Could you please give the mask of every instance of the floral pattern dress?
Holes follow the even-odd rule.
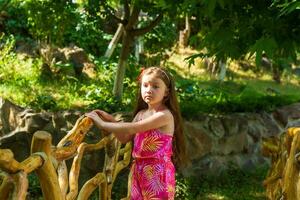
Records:
[[[173,164],[171,160],[172,152],[172,137],[173,136],[161,133],[158,129],[150,130],[145,132],[137,133],[134,139],[134,146],[133,150],[132,155],[134,159],[131,169],[130,177],[131,185],[131,200],[173,200],[175,193],[175,169]]]

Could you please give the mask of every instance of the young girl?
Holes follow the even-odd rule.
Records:
[[[167,199],[174,199],[175,193],[175,169],[173,162],[177,167],[185,161],[185,146],[180,113],[178,103],[176,98],[174,82],[171,76],[164,69],[157,67],[150,67],[141,72],[139,79],[140,88],[138,96],[137,106],[133,116],[135,116],[132,122],[115,122],[111,115],[101,110],[93,111],[85,115],[91,118],[98,128],[102,129],[108,132],[113,132],[118,139],[124,143],[130,140],[134,137],[134,145],[132,155],[134,159],[131,169],[131,184],[132,182],[130,197],[132,200]],[[106,120],[104,122],[99,116]]]

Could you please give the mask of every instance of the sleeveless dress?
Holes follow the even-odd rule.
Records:
[[[161,131],[157,129],[153,129],[155,130],[150,130],[136,134],[134,140],[134,145],[132,155],[134,159],[131,169],[130,177],[131,183],[131,200],[173,200],[175,195],[175,168],[171,160],[172,152],[172,136],[161,133]]]

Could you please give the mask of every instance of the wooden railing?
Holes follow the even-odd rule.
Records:
[[[52,147],[52,141],[51,134],[45,131],[38,131],[34,133],[31,146],[31,154],[28,158],[21,162],[16,161],[12,152],[10,149],[0,149],[0,200],[12,199],[15,200],[21,200],[26,199],[26,195],[28,188],[28,182],[27,175],[35,171],[39,180],[43,195],[44,200],[74,200],[72,199],[84,200],[89,198],[94,190],[99,188],[99,199],[107,200],[111,199],[111,193],[114,181],[119,172],[128,165],[130,161],[132,145],[130,141],[121,149],[121,143],[111,134],[104,137],[96,144],[88,144],[82,141],[93,124],[92,120],[86,117],[80,117],[77,121],[72,130],[60,141],[56,147]],[[88,180],[79,190],[78,185],[78,181],[82,158],[86,152],[98,150],[105,148],[105,160],[102,172],[97,173],[94,177]],[[72,158],[73,160],[69,173],[65,161]]]
[[[295,128],[290,128],[283,134],[279,137],[269,138],[263,142],[262,153],[266,156],[271,158],[271,167],[266,178],[263,183],[266,189],[266,195],[268,199],[273,200],[300,200],[300,127],[293,127]]]

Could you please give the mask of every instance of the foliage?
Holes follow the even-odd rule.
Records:
[[[27,197],[30,199],[42,199],[41,195],[42,193],[38,177],[37,176],[35,173],[30,173],[28,176],[28,178],[29,184]]]
[[[0,7],[0,11],[3,10],[5,10],[6,11],[8,16],[10,16],[5,20],[4,21],[4,32],[8,33],[9,34],[19,35],[20,36],[25,37],[29,35],[28,31],[28,27],[27,22],[26,12],[22,6],[21,6],[19,1],[15,0],[6,0],[8,1],[2,0],[5,2],[0,2],[3,3],[4,7]]]
[[[8,19],[4,21],[5,32],[8,34],[20,35],[22,37],[30,37],[42,43],[48,43],[52,45],[65,46],[72,44],[74,44],[86,50],[86,52],[91,53],[96,56],[104,54],[108,41],[112,36],[104,33],[101,26],[101,18],[97,17],[92,17],[84,10],[77,7],[77,5],[68,1],[56,1],[42,0],[36,1],[28,0],[24,1],[14,0],[6,4],[7,10],[9,17]]]
[[[124,80],[124,84],[125,92],[123,98],[121,102],[117,101],[111,92],[113,87],[114,77],[115,72],[116,74],[116,63],[111,63],[104,60],[99,60],[98,71],[101,72],[100,79],[103,84],[101,87],[98,82],[98,84],[91,84],[87,86],[82,86],[81,90],[86,92],[86,99],[92,103],[89,106],[90,109],[101,108],[111,112],[124,111],[129,111],[133,109],[133,104],[136,98],[135,98],[137,86],[135,79],[136,76],[133,77],[132,74],[136,74],[136,70],[132,70],[128,72]],[[130,69],[134,69],[132,66]]]
[[[37,2],[29,0],[23,2],[16,0],[10,2],[8,11],[12,14],[20,11],[20,16],[28,16],[27,26],[22,19],[15,17],[10,20],[14,20],[16,27],[28,28],[39,38],[53,37],[66,45],[72,41],[92,54],[91,58],[97,64],[97,79],[89,80],[67,76],[54,77],[50,78],[42,75],[41,68],[41,60],[37,58],[20,59],[13,51],[16,46],[17,37],[6,35],[1,39],[1,93],[5,96],[14,100],[21,105],[42,109],[81,108],[85,109],[102,108],[113,112],[123,110],[130,110],[134,105],[136,90],[136,79],[139,66],[135,64],[131,56],[124,81],[125,91],[123,102],[118,103],[111,94],[117,65],[114,61],[104,61],[96,57],[104,51],[104,44],[110,37],[102,32],[97,15],[104,10],[93,11],[94,15],[78,9],[76,5],[69,2],[52,2],[46,0]],[[292,27],[297,24],[289,21],[291,16],[297,16],[299,3],[285,3],[280,1],[272,2],[246,2],[206,1],[196,2],[191,0],[184,3],[183,8],[196,16],[198,21],[202,26],[198,35],[202,40],[201,44],[208,49],[207,53],[201,53],[193,57],[211,55],[215,55],[221,58],[238,58],[246,54],[250,50],[255,53],[258,61],[260,56],[257,49],[271,56],[276,56],[278,64],[283,65],[288,58],[289,53],[284,53],[284,59],[275,52],[282,47],[278,39],[283,37],[278,29],[276,37],[270,37],[275,31],[275,25],[271,23],[280,22],[276,27],[286,23]],[[270,111],[279,106],[298,101],[300,97],[295,94],[287,94],[270,87],[259,91],[255,89],[255,85],[247,85],[247,83],[227,82],[222,83],[211,81],[209,86],[204,87],[201,80],[178,79],[177,85],[182,111],[185,116],[197,115],[194,110],[203,113],[254,112],[262,110]],[[176,35],[171,11],[181,11],[174,5],[169,5],[167,1],[154,2],[150,1],[138,2],[142,9],[149,7],[149,16],[154,17],[158,10],[163,10],[170,14],[151,32],[146,35],[145,46],[148,51],[155,52],[162,51],[172,44]],[[102,8],[116,8],[118,1],[107,1],[105,5],[101,3]],[[293,36],[296,27],[290,34],[290,38],[294,40],[291,45],[299,40]],[[71,14],[73,18],[65,25],[60,27]],[[208,8],[199,13],[195,13],[200,8]],[[91,1],[87,6],[91,6],[97,3]],[[270,14],[274,14],[278,17],[274,19]],[[13,27],[7,26],[12,33]],[[226,9],[233,11],[233,13],[229,13]],[[244,21],[249,21],[243,26]],[[252,16],[250,22],[248,16]],[[236,8],[242,7],[241,11]],[[193,8],[192,5],[199,5]]]
[[[137,87],[136,77],[138,76],[140,66],[136,65],[132,59],[129,63],[129,67],[126,72],[126,76],[124,80],[124,97],[122,102],[117,102],[111,93],[117,66],[115,62],[97,58],[91,56],[91,60],[96,64],[97,75],[95,79],[87,79],[83,77],[61,76],[47,76],[42,73],[42,61],[38,58],[21,58],[14,51],[16,38],[12,36],[4,36],[1,38],[0,81],[0,93],[2,97],[7,98],[19,105],[36,109],[49,110],[74,109],[87,110],[101,108],[109,112],[126,111],[132,111],[136,99]],[[215,81],[204,81],[200,79],[187,79],[179,76],[176,72],[172,72],[176,78],[176,86],[179,98],[182,113],[185,118],[192,118],[197,116],[202,113],[220,113],[243,112],[252,112],[271,111],[278,107],[296,102],[300,100],[297,86],[288,85],[282,86],[266,82],[252,81],[254,82],[230,81],[221,82]],[[257,85],[261,82],[262,85]]]
[[[8,99],[21,106],[29,107],[40,110],[78,109],[83,110],[99,108],[112,112],[121,111],[128,111],[133,109],[133,102],[135,101],[136,89],[136,83],[135,78],[138,72],[133,66],[128,70],[128,74],[125,78],[125,84],[126,91],[122,102],[118,104],[111,93],[114,74],[116,70],[116,63],[112,63],[99,59],[92,59],[96,65],[97,77],[90,80],[83,77],[76,78],[71,76],[48,76],[42,73],[42,63],[40,58],[29,58],[23,59],[13,52],[16,39],[12,36],[3,36],[0,43],[2,47],[0,52],[1,57],[0,62],[0,95]]]
[[[12,98],[18,100],[15,102],[22,106],[29,105],[30,100],[36,96],[35,90],[36,91],[37,80],[40,74],[40,69],[41,59],[34,59],[30,58],[26,59],[22,59],[18,58],[18,56],[14,51],[16,41],[15,37],[11,35],[7,36],[0,37],[0,44],[1,48],[0,55],[0,84],[1,82],[0,89],[0,94],[5,94],[9,93],[12,97]],[[23,92],[16,92],[21,91]]]
[[[270,87],[263,88],[262,90],[258,90],[257,85],[250,85],[243,83],[237,83],[229,81],[224,82],[212,81],[208,86],[204,86],[203,82],[186,80],[177,81],[177,90],[180,101],[181,109],[184,117],[189,118],[197,117],[197,115],[205,113],[221,113],[244,112],[259,112],[263,111],[270,112],[281,106],[287,105],[300,100],[300,96],[296,94],[282,94],[277,90]]]
[[[68,27],[70,27],[72,23],[72,19],[75,13],[75,8],[74,4],[69,1],[62,1],[40,0],[39,1],[33,0],[27,0],[25,1],[19,1],[21,7],[23,7],[26,12],[27,17],[27,21],[31,35],[36,39],[45,43],[62,44],[63,39],[63,35]]]
[[[145,50],[150,53],[164,52],[167,49],[173,46],[176,42],[177,38],[177,34],[175,26],[174,21],[168,17],[165,17],[159,25],[155,27],[152,31],[148,33],[143,36],[143,40],[145,41],[144,46]]]
[[[197,36],[201,42],[198,48],[207,50],[205,56],[216,56],[218,60],[237,59],[247,56],[249,52],[253,55],[256,55],[256,65],[260,65],[262,54],[264,53],[275,63],[274,67],[282,68],[282,63],[288,63],[297,59],[296,53],[299,52],[300,40],[298,36],[300,32],[299,8],[299,4],[294,2],[281,0],[255,1],[226,1],[222,0],[210,1],[201,1],[187,0],[185,6],[196,19],[201,26]]]
[[[53,96],[46,94],[39,94],[41,95],[37,95],[34,100],[30,102],[30,106],[32,107],[36,107],[37,109],[37,107],[43,110],[48,110],[52,109],[52,110],[57,107],[56,101],[55,100]]]
[[[105,33],[101,29],[100,18],[91,18],[85,11],[81,10],[77,10],[72,17],[73,18],[72,25],[65,31],[64,36],[64,45],[68,45],[72,43],[82,48],[87,52],[95,56],[99,56],[103,55],[107,47],[106,47],[112,37],[112,36]]]

